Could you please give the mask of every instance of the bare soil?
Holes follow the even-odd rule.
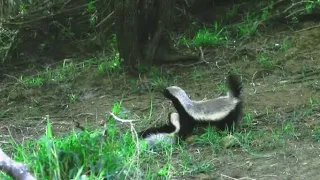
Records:
[[[219,95],[215,90],[220,82],[224,82],[225,75],[230,71],[237,70],[242,77],[244,85],[245,111],[253,114],[254,127],[256,130],[281,128],[286,120],[291,119],[297,128],[297,137],[284,139],[285,144],[264,150],[259,153],[250,153],[237,148],[228,149],[228,153],[222,152],[217,155],[213,155],[208,147],[201,149],[200,154],[197,147],[190,145],[190,152],[194,158],[200,161],[207,157],[211,157],[210,163],[216,168],[210,173],[201,173],[179,177],[179,179],[306,179],[320,179],[319,169],[320,165],[320,143],[315,141],[312,137],[314,127],[320,123],[320,104],[314,104],[312,113],[307,116],[302,115],[310,109],[310,97],[320,102],[320,26],[297,31],[291,30],[275,30],[252,39],[240,42],[234,47],[224,47],[207,49],[206,59],[210,64],[199,64],[191,66],[168,66],[162,67],[178,78],[175,82],[171,81],[169,85],[181,86],[195,99],[211,98]],[[1,112],[0,121],[0,146],[6,146],[11,137],[19,141],[36,138],[43,134],[45,127],[44,115],[49,115],[56,135],[76,128],[74,121],[83,124],[87,123],[93,128],[100,128],[105,120],[105,114],[111,110],[113,101],[122,100],[122,106],[138,117],[148,117],[150,112],[150,103],[154,106],[152,116],[153,124],[162,122],[167,118],[167,113],[173,109],[158,90],[150,92],[133,92],[130,80],[139,81],[124,74],[114,76],[112,82],[109,77],[104,78],[95,76],[93,72],[87,71],[81,73],[73,83],[46,86],[41,88],[29,88],[16,84],[17,80],[12,76],[6,76],[1,80],[0,91]],[[258,52],[264,52],[277,65],[270,69],[266,68],[257,61]],[[292,47],[283,51],[274,49],[276,44],[280,44],[285,39],[289,39]],[[70,93],[76,94],[78,99],[75,103],[71,103],[68,97]],[[201,72],[199,80],[193,80],[191,76],[193,71]],[[136,126],[137,130],[145,128],[146,124],[138,122]],[[293,117],[292,111],[296,112],[297,116]],[[305,27],[311,27],[310,23]]]

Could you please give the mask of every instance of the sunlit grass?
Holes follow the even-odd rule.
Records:
[[[197,46],[208,46],[219,45],[223,45],[227,43],[227,31],[220,26],[216,21],[212,27],[213,28],[203,29],[199,30],[196,34],[192,40],[193,44]]]

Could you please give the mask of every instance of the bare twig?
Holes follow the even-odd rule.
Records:
[[[304,0],[294,3],[286,9],[285,8],[284,12],[290,11],[289,10],[298,5],[302,5],[301,4],[309,2],[310,3],[315,3],[312,1],[305,1]]]
[[[297,33],[308,30],[316,28],[319,28],[320,26],[320,24],[317,25],[309,27],[296,31],[294,32]]]
[[[253,74],[252,79],[252,84],[254,91],[254,95],[256,92],[255,83],[254,82],[254,78],[258,71],[257,71]]]
[[[298,10],[293,12],[286,16],[284,17],[287,18],[291,17],[301,12],[306,11],[304,10],[306,9],[302,8]]]
[[[176,66],[187,67],[193,66],[204,63],[205,64],[209,64],[209,62],[205,60],[204,56],[204,52],[200,46],[199,51],[200,49],[200,54],[199,61],[195,63],[187,64],[183,64],[175,63],[177,64],[172,64],[172,66]]]
[[[224,177],[228,179],[235,180],[255,180],[255,179],[247,177],[238,178],[234,178],[223,174],[221,174],[221,177]]]
[[[210,63],[206,61],[204,57],[204,50],[203,52],[202,47],[199,48],[200,52],[200,61],[205,63],[208,64]]]
[[[139,120],[132,120],[122,119],[118,117],[111,112],[109,114],[116,120],[120,122],[126,123],[127,122],[131,122],[129,123],[137,121]]]
[[[111,12],[111,13],[100,22],[95,26],[97,28],[107,20],[114,14],[114,11]]]

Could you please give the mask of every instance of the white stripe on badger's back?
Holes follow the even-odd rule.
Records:
[[[213,121],[217,121],[226,117],[229,113],[231,111],[235,108],[237,104],[240,100],[236,98],[235,98],[229,93],[225,96],[219,97],[215,99],[206,100],[202,101],[192,101],[188,96],[184,90],[179,87],[175,86],[172,86],[167,88],[172,95],[177,98],[180,102],[180,103],[189,115],[191,116],[196,120]]]
[[[172,87],[168,87],[167,89],[170,93],[172,95],[178,99],[181,103],[182,104],[186,106],[191,106],[192,108],[193,103],[188,96],[184,90],[179,87],[175,86],[170,86]]]
[[[219,98],[210,100],[202,101],[193,101],[194,107],[193,106],[194,111],[202,111],[205,113],[213,113],[223,111],[229,111],[235,108],[236,104],[240,101],[238,99],[234,98],[225,97],[223,98]]]
[[[211,100],[203,101],[193,101],[194,105],[194,107],[190,109],[186,109],[186,112],[191,116],[197,120],[213,121],[217,121],[224,118],[225,117],[234,109],[235,109],[236,105],[239,101],[238,99],[234,98],[225,97],[223,98],[219,98]]]
[[[221,119],[222,119],[228,115],[230,111],[228,110],[226,111],[220,111],[212,113],[209,114],[204,112],[205,111],[188,111],[187,113],[191,116],[196,120],[203,121],[217,121]]]

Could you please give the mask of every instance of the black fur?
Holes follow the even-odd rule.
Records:
[[[186,112],[178,99],[172,95],[169,91],[165,90],[164,92],[164,96],[172,101],[173,105],[179,114],[180,122],[180,131],[178,132],[178,136],[183,139],[186,139],[192,132],[196,124],[196,121],[187,113]]]
[[[206,125],[214,126],[220,130],[224,130],[226,129],[229,131],[233,131],[238,125],[240,117],[242,117],[243,102],[241,100],[236,106],[234,110],[230,111],[228,115],[224,118],[219,121],[215,122],[198,122],[199,126],[208,126]]]
[[[237,98],[240,98],[242,87],[242,86],[241,82],[237,76],[233,75],[229,75],[227,79],[227,83],[229,87],[230,93],[232,93],[233,96]]]

